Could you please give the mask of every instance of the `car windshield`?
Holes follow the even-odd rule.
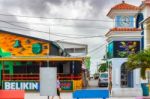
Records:
[[[108,78],[108,74],[101,74],[100,77],[103,78]]]

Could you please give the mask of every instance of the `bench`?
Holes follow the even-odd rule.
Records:
[[[87,98],[103,98],[104,99],[109,98],[109,90],[102,90],[94,89],[96,90],[92,89],[87,90],[89,89],[85,90],[77,90],[74,92],[73,93],[73,97],[74,99]]]
[[[139,97],[134,98],[137,99],[150,99],[150,96],[142,96],[144,97],[141,96]]]
[[[24,99],[25,92],[23,91],[25,90],[0,90],[0,99]]]

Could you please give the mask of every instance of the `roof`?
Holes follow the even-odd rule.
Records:
[[[1,30],[0,28],[0,34],[1,32],[4,33],[2,32],[9,34],[19,36],[25,37],[38,40],[50,43],[58,48],[63,49],[54,41],[47,40],[35,37],[25,35],[17,33],[4,30]]]
[[[146,4],[150,4],[150,0],[145,0],[144,3]]]
[[[140,5],[140,7],[142,10],[145,6],[150,5],[150,0],[146,0],[141,2],[143,3]]]
[[[115,9],[116,10],[139,10],[139,7],[129,4],[128,4],[124,2],[122,2],[122,3],[115,6],[111,8],[111,10]]]
[[[150,22],[150,17],[147,18],[143,21],[140,23],[146,23],[146,24]]]
[[[132,31],[130,32],[135,31],[142,31],[142,29],[136,28],[114,28],[110,29],[110,31],[106,34],[107,36],[110,32],[117,31]]]
[[[58,40],[56,42],[58,43],[62,43],[71,44],[84,46],[89,46],[87,44],[83,44],[79,43],[70,42]]]
[[[130,4],[124,2],[126,1],[123,1],[123,2],[117,5],[116,5],[113,7],[111,9],[107,15],[107,16],[114,10],[137,10],[141,9],[137,6],[132,5]]]
[[[109,31],[141,31],[141,29],[137,28],[113,28]]]

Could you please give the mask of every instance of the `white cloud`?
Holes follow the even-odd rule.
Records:
[[[114,0],[116,1],[108,0],[0,0],[0,8],[1,13],[9,12],[7,13],[12,14],[31,16],[40,16],[52,18],[72,18],[72,19],[76,18],[83,19],[87,19],[104,20],[104,21],[92,21],[86,22],[88,21],[84,21],[58,20],[51,20],[27,18],[16,17],[15,16],[14,21],[20,21],[32,23],[38,23],[49,24],[48,26],[25,24],[17,24],[26,27],[28,27],[43,31],[49,32],[49,31],[56,34],[60,33],[69,36],[85,35],[90,36],[99,35],[103,35],[113,26],[113,22],[105,22],[106,19],[107,20],[111,20],[106,15],[112,6],[113,6],[118,3],[122,3],[122,0]],[[105,43],[105,38],[101,38],[101,37],[97,38],[79,39],[67,38],[50,35],[50,39],[53,40],[62,40],[80,43],[88,44],[89,46],[89,51],[96,47]],[[88,54],[93,58],[92,61],[95,62],[99,61],[103,56],[105,53],[105,47],[103,47],[98,49],[98,51],[95,51],[94,54],[92,52]],[[46,39],[49,39],[49,34],[46,34],[38,32],[30,32],[26,33],[26,31],[19,31],[17,30],[17,32],[24,33],[28,35],[30,34],[30,35]],[[126,0],[127,3],[131,3],[137,5],[139,5],[141,1],[139,0]],[[10,17],[9,18],[5,16],[0,16],[0,18],[4,20],[8,20]],[[100,29],[85,28],[81,28],[81,26],[88,27],[86,26],[99,28]],[[71,27],[67,27],[66,25],[71,25]],[[0,27],[2,26],[1,24]],[[57,26],[60,25],[62,26]]]

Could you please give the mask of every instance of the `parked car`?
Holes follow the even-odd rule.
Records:
[[[100,73],[98,82],[98,86],[101,87],[107,87],[108,85],[108,73]]]
[[[94,75],[94,79],[98,79],[99,77],[99,73],[95,73]]]
[[[91,74],[89,78],[90,79],[94,79],[94,75]]]

